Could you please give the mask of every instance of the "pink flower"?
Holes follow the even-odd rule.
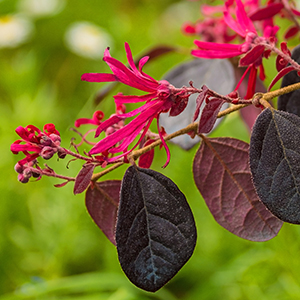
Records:
[[[96,138],[103,131],[122,120],[132,117],[136,118],[123,127],[102,139],[88,152],[93,155],[107,151],[111,153],[117,153],[122,152],[122,154],[109,159],[108,162],[114,161],[123,156],[127,155],[136,147],[146,134],[152,121],[156,118],[158,130],[163,144],[167,152],[167,165],[170,158],[170,154],[167,146],[161,135],[161,131],[159,127],[158,120],[160,113],[165,113],[169,111],[171,116],[179,115],[187,105],[188,95],[184,89],[177,89],[168,82],[164,80],[158,81],[143,72],[142,69],[149,57],[142,58],[139,62],[138,69],[135,65],[129,46],[126,42],[125,47],[129,68],[116,59],[111,57],[108,49],[105,50],[103,59],[109,66],[114,74],[100,73],[87,73],[82,75],[81,79],[90,82],[112,82],[117,81],[145,92],[148,93],[142,96],[117,94],[114,98],[117,106],[127,103],[147,102],[144,105],[128,113],[114,115],[99,125],[96,132]],[[128,147],[138,135],[141,135],[138,141],[132,149],[128,150]]]
[[[263,37],[258,36],[258,34],[252,22],[245,11],[244,5],[241,0],[235,0],[236,4],[235,11],[236,19],[233,18],[231,13],[233,1],[228,1],[225,3],[224,16],[224,20],[228,26],[238,34],[245,41],[240,44],[214,43],[196,40],[194,43],[200,48],[192,51],[192,55],[199,57],[212,59],[213,58],[229,58],[245,54],[239,61],[239,66],[243,67],[248,66],[246,73],[250,71],[250,78],[246,98],[251,98],[254,92],[257,72],[258,67],[260,71],[260,77],[263,81],[265,78],[262,62],[263,57],[268,58],[270,54],[270,50],[266,49],[266,45],[274,45],[276,41],[275,36],[279,28],[268,22],[263,27],[264,33]],[[251,9],[257,5],[257,1],[248,1],[248,5],[252,5]],[[236,88],[238,88],[241,82],[240,80]]]
[[[23,165],[30,162],[35,160],[37,157],[41,156],[45,159],[50,159],[57,150],[57,148],[60,144],[61,141],[59,132],[55,128],[54,124],[45,124],[43,131],[32,125],[29,125],[25,127],[20,126],[16,129],[16,133],[22,138],[13,143],[11,146],[11,150],[15,155],[22,151],[25,155],[25,158],[19,161],[18,164],[22,166]]]

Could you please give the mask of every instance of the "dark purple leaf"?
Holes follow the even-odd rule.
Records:
[[[198,134],[201,133],[208,133],[212,130],[217,119],[218,114],[222,106],[225,102],[224,100],[216,99],[218,98],[214,98],[210,100],[208,104],[206,104],[202,112],[199,123],[198,130]]]
[[[220,94],[225,95],[229,94],[234,88],[236,84],[236,80],[234,74],[234,70],[232,65],[228,60],[222,59],[194,59],[191,61],[181,63],[174,68],[162,78],[165,79],[178,88],[184,86],[188,86],[190,81],[192,81],[194,87],[200,88],[204,85]],[[168,134],[172,133],[183,128],[193,122],[193,120],[196,110],[199,108],[199,112],[196,113],[199,115],[204,107],[205,102],[198,108],[196,103],[198,94],[190,95],[187,106],[184,111],[175,117],[172,117],[167,114],[160,114],[159,122],[165,129]],[[200,139],[197,135],[192,139],[190,135],[186,134],[172,139],[171,142],[176,144],[186,150],[190,149],[195,145],[199,143]],[[221,110],[227,109],[228,105],[229,104],[225,103]],[[222,120],[218,119],[215,126]],[[198,98],[198,106],[200,102]]]
[[[255,187],[260,198],[270,211],[280,219],[286,222],[300,224],[300,128],[300,118],[293,114],[273,109],[265,109],[256,120],[251,137],[250,148],[250,165]]]
[[[248,160],[248,151],[249,145],[242,141],[231,138],[216,138],[212,139],[204,138],[199,149],[196,154],[193,165],[194,180],[208,207],[217,222],[222,226],[237,236],[254,241],[266,241],[276,236],[282,226],[282,222],[269,212],[257,196],[255,189],[252,183]]]
[[[299,99],[300,95],[300,90],[298,90],[279,96],[278,101],[278,109],[281,110],[289,112],[297,115],[300,116],[300,103]],[[300,82],[300,78],[296,70],[294,70],[284,76],[282,82],[281,87],[285,87],[290,85],[296,83]],[[300,61],[300,46],[298,46],[293,49],[292,53],[292,57],[299,65]]]
[[[117,212],[119,204],[119,197],[121,185],[121,180],[107,180],[109,181],[98,182],[88,188],[85,199],[86,205],[88,212],[96,224],[103,232],[110,241],[115,245],[115,229],[117,216]]]
[[[89,164],[85,164],[80,171],[75,179],[74,190],[73,189],[74,194],[78,194],[84,192],[88,187],[90,183],[93,173],[95,166],[96,165],[91,163]]]
[[[239,65],[240,67],[247,66],[255,62],[263,53],[265,48],[263,45],[257,45],[244,55],[239,61]]]
[[[149,169],[142,169],[135,166],[131,166],[127,170],[123,178],[120,197],[120,203],[116,233],[117,248],[121,267],[131,282],[140,288],[148,291],[155,292],[168,282],[179,271],[192,255],[196,242],[196,229],[193,216],[185,197],[175,184],[170,179],[159,173]]]

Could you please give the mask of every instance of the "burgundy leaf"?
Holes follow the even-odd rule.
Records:
[[[196,102],[196,109],[194,114],[193,121],[194,121],[198,118],[200,111],[200,109],[205,98],[206,98],[208,90],[209,90],[207,86],[203,85],[202,90],[197,97]]]
[[[80,171],[77,176],[75,180],[74,190],[74,194],[78,194],[84,192],[88,187],[90,183],[93,173],[95,166],[94,164],[85,164]]]
[[[183,102],[181,98],[179,98],[180,100],[175,107],[175,104],[171,109],[169,113],[169,116],[173,117],[179,115],[186,107],[188,103],[188,99],[187,99],[184,101]]]
[[[240,68],[242,66],[247,66],[253,63],[261,56],[264,51],[264,46],[262,45],[257,45],[248,52],[240,59],[239,64]]]
[[[217,119],[218,114],[222,106],[225,102],[224,100],[214,98],[209,101],[209,102],[204,108],[201,115],[198,128],[198,133],[208,133],[212,130],[215,123]]]
[[[107,180],[109,181],[98,182],[93,185],[89,187],[86,193],[85,201],[88,212],[96,224],[103,232],[110,241],[116,246],[115,237],[115,228],[116,224],[117,214],[119,203],[119,197],[121,184],[121,180]]]
[[[293,26],[289,28],[286,32],[284,36],[285,39],[287,39],[291,38],[296,35],[299,31],[299,28],[297,26]]]
[[[274,85],[275,85],[278,80],[279,80],[285,75],[294,70],[294,67],[293,66],[289,66],[285,68],[280,71],[275,77],[272,81],[268,88],[268,90],[269,92]]]
[[[278,233],[283,223],[270,212],[259,199],[252,182],[248,159],[248,153],[249,145],[242,141],[231,138],[218,138],[210,139],[203,137],[203,141],[195,156],[193,166],[194,180],[207,205],[215,219],[219,224],[237,236],[254,241],[265,241],[275,237]]]
[[[151,165],[153,161],[154,155],[154,149],[150,149],[152,150],[148,151],[140,156],[138,164],[139,167],[144,168],[150,168]],[[144,147],[149,145],[153,143],[156,140],[149,139],[151,140],[147,140],[143,146]]]
[[[71,181],[68,180],[67,181],[63,181],[65,182],[58,184],[56,184],[53,186],[59,188],[64,186]]]
[[[269,5],[250,14],[250,19],[253,21],[258,21],[267,19],[272,17],[276,15],[284,7],[282,3],[272,3],[274,4],[269,4]]]

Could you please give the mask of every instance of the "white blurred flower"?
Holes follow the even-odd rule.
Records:
[[[97,59],[102,57],[104,51],[108,46],[112,46],[112,40],[110,35],[103,29],[96,25],[89,22],[77,22],[70,25],[65,35],[65,41],[67,46],[71,51],[80,56],[88,58]]]
[[[60,12],[64,7],[66,3],[65,0],[19,0],[18,5],[19,10],[32,16],[40,17],[54,15]]]
[[[33,31],[33,24],[29,20],[22,16],[18,15],[7,15],[0,17],[0,48],[11,48],[16,47],[28,40],[31,35]]]

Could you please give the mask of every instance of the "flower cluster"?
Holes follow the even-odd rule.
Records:
[[[64,152],[60,146],[59,148],[61,142],[60,133],[58,132],[53,124],[46,124],[43,129],[43,131],[32,125],[29,125],[25,127],[20,126],[16,129],[16,133],[22,138],[17,140],[11,145],[11,150],[15,155],[22,151],[25,157],[16,164],[15,169],[18,174],[18,180],[24,183],[27,182],[31,176],[35,177],[39,177],[40,173],[38,172],[39,168],[32,168],[37,165],[36,159],[40,156],[44,159],[49,160],[56,152],[60,158],[64,158],[66,154]]]
[[[148,93],[142,96],[132,95],[123,95],[121,92],[114,97],[117,107],[126,103],[135,103],[146,102],[144,105],[130,112],[121,114],[115,114],[98,126],[95,137],[99,136],[101,132],[105,131],[112,126],[131,117],[136,117],[126,125],[102,139],[90,150],[89,155],[95,155],[107,151],[112,154],[123,153],[110,158],[106,161],[112,162],[130,153],[142,140],[145,136],[153,120],[157,118],[157,128],[163,144],[167,152],[167,164],[170,158],[170,153],[166,144],[162,136],[162,131],[159,126],[158,118],[161,113],[169,112],[170,116],[175,116],[179,114],[183,111],[187,104],[189,93],[182,89],[177,89],[166,80],[157,81],[141,70],[150,57],[144,57],[140,60],[137,68],[134,62],[129,45],[125,42],[125,48],[129,65],[129,67],[127,67],[119,61],[111,57],[108,49],[105,51],[103,60],[108,64],[113,74],[101,73],[87,73],[82,75],[82,80],[92,82],[113,82],[117,81],[145,92]],[[140,135],[139,139],[134,147],[128,150],[129,145],[133,142],[138,135]]]

